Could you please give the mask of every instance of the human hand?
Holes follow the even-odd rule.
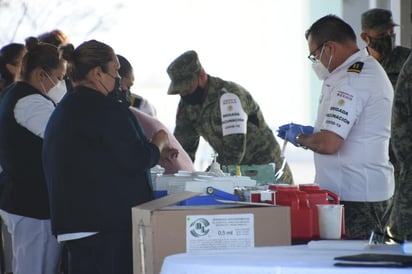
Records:
[[[298,147],[300,146],[296,141],[296,137],[298,134],[302,134],[309,135],[313,134],[314,128],[311,126],[305,126],[297,124],[291,123],[280,126],[278,129],[278,134],[277,136],[289,142]]]
[[[160,152],[160,156],[161,160],[165,160],[168,161],[177,158],[179,153],[178,149],[175,148],[170,146],[168,134],[165,130],[161,129],[155,133],[154,134],[151,141],[154,144],[158,146]]]
[[[179,154],[179,151],[175,148],[167,146],[163,148],[161,152],[160,159],[163,161],[170,161],[177,158]]]

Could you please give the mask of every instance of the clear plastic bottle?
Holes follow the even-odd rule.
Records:
[[[215,152],[216,153],[212,154],[213,160],[211,165],[210,168],[209,172],[216,174],[218,176],[225,176],[224,172],[221,169],[220,165],[217,161],[217,156],[219,155]]]

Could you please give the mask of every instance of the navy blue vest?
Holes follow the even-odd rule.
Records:
[[[18,124],[14,115],[14,110],[16,103],[22,98],[34,94],[39,94],[49,99],[32,86],[24,82],[18,82],[11,85],[7,90],[0,104],[0,164],[3,169],[3,187],[0,198],[0,208],[10,213],[40,219],[49,219],[50,215],[47,188],[42,165],[42,147],[43,141],[41,137],[37,136],[24,127]]]

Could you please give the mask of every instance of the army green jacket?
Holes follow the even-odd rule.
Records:
[[[176,118],[176,123],[174,134],[194,162],[196,151],[198,147],[200,135],[202,136],[218,154],[218,162],[223,165],[229,165],[242,164],[242,165],[275,163],[277,169],[281,166],[282,162],[280,155],[280,148],[274,136],[272,131],[266,123],[261,110],[259,106],[248,91],[241,86],[233,82],[225,81],[216,77],[208,76],[208,85],[206,89],[207,93],[203,102],[201,105],[190,105],[181,100],[180,101]],[[222,129],[222,120],[220,106],[220,97],[226,92],[233,93],[239,97],[243,109],[247,116],[247,129],[246,134],[234,134],[223,136]],[[288,165],[285,169],[284,180],[291,182],[292,178]]]

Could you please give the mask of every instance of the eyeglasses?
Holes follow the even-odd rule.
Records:
[[[318,59],[315,56],[316,52],[324,46],[324,45],[327,41],[324,42],[322,42],[314,51],[310,52],[310,53],[307,58],[311,61],[314,62]]]

